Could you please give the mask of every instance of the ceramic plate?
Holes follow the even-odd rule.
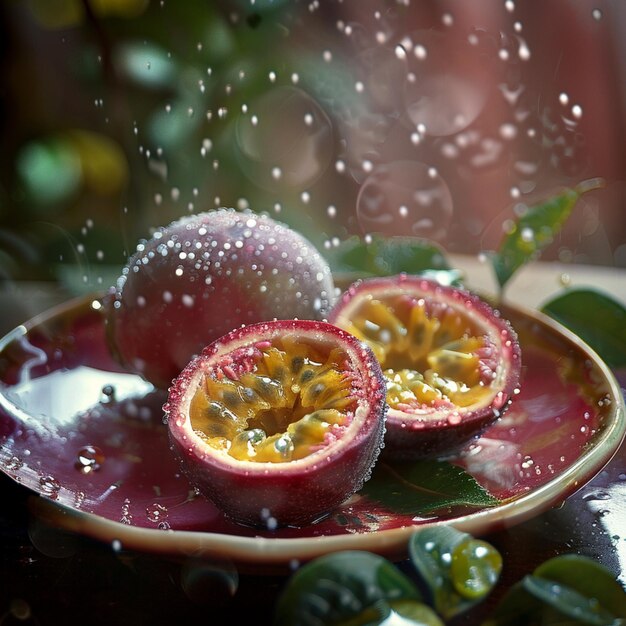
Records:
[[[396,559],[404,558],[408,537],[417,527],[445,523],[478,535],[528,519],[558,503],[589,481],[613,456],[624,437],[626,422],[622,392],[609,370],[597,356],[574,335],[542,315],[508,307],[501,308],[519,334],[523,352],[522,390],[504,417],[450,462],[462,467],[499,501],[491,506],[444,507],[427,515],[403,511],[359,493],[328,517],[305,528],[254,529],[232,523],[189,485],[170,453],[161,408],[165,396],[138,377],[125,372],[115,363],[106,347],[101,302],[96,296],[71,302],[14,329],[0,343],[0,470],[41,497],[32,499],[37,512],[53,524],[118,546],[172,556],[195,555],[229,560],[241,568],[274,571],[337,549],[365,549]],[[384,478],[381,462],[374,471]]]

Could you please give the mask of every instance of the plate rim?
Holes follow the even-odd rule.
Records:
[[[626,404],[622,390],[613,372],[598,354],[577,335],[541,311],[504,301],[495,302],[491,299],[493,305],[504,314],[509,310],[540,324],[581,351],[600,371],[614,400],[609,408],[607,422],[585,451],[570,465],[544,484],[501,504],[450,519],[406,525],[397,528],[339,535],[286,538],[282,537],[242,536],[194,530],[165,530],[131,526],[59,503],[26,487],[32,493],[27,502],[31,512],[48,524],[106,543],[118,542],[123,549],[175,557],[204,557],[230,561],[252,572],[283,572],[303,561],[341,550],[367,550],[395,560],[401,560],[408,555],[408,540],[414,532],[428,527],[448,525],[477,536],[484,535],[494,530],[511,527],[538,515],[564,500],[589,482],[615,455],[626,437]],[[37,315],[13,329],[0,339],[0,351],[12,339],[64,312],[102,300],[103,292],[73,298]],[[4,475],[20,484],[17,478],[3,471]]]

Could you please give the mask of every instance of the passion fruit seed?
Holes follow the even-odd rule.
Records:
[[[315,345],[295,343],[293,338],[277,338],[271,346],[260,343],[253,348],[255,362],[251,371],[238,372],[229,367],[218,366],[206,373],[190,404],[190,421],[195,433],[217,451],[222,451],[238,460],[279,463],[302,458],[340,438],[353,419],[357,403],[351,392],[353,384],[351,372],[344,370],[347,359],[345,351],[335,348],[327,353]]]
[[[491,383],[496,376],[497,360],[495,356],[496,349],[488,335],[480,335],[481,330],[472,322],[459,316],[459,311],[445,303],[439,303],[399,293],[383,301],[372,297],[364,300],[352,320],[346,323],[346,330],[368,343],[381,363],[387,382],[387,398],[391,407],[410,412],[429,411],[434,408],[451,408],[469,406],[489,397]]]
[[[520,361],[519,346],[514,330],[494,310],[476,296],[452,287],[444,287],[432,281],[402,275],[395,277],[365,281],[351,287],[331,313],[330,320],[368,344],[380,362],[386,379],[387,399],[390,406],[387,441],[391,452],[400,457],[439,454],[453,450],[481,431],[505,409],[519,381]]]
[[[229,331],[242,325],[278,318],[322,319],[328,314],[334,293],[334,285],[329,267],[314,246],[298,233],[266,216],[229,209],[220,209],[185,217],[156,232],[150,240],[140,242],[107,300],[107,333],[113,352],[127,368],[140,374],[158,387],[166,388],[188,362],[208,344]]]
[[[190,481],[229,516],[238,522],[256,525],[267,524],[268,519],[279,525],[301,525],[323,516],[359,489],[371,472],[382,445],[385,407],[385,386],[380,366],[369,348],[347,333],[327,323],[301,320],[290,320],[255,324],[233,331],[208,347],[185,368],[172,387],[165,409],[172,444]]]

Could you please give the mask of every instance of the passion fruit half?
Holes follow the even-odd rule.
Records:
[[[342,296],[331,312],[329,321],[355,335],[370,346],[380,363],[386,380],[388,411],[385,453],[400,459],[442,455],[453,452],[478,435],[504,413],[518,387],[521,365],[520,347],[515,331],[499,313],[475,294],[415,276],[401,275],[392,277],[368,279],[354,284]]]
[[[325,515],[358,490],[369,476],[382,446],[385,408],[385,384],[380,366],[370,348],[346,332],[325,322],[290,320],[254,324],[233,331],[210,345],[184,369],[171,388],[165,410],[172,445],[190,482],[232,519],[243,524],[270,527],[288,525],[301,526]]]
[[[329,266],[310,241],[286,226],[265,215],[224,208],[184,217],[156,231],[151,238],[140,242],[107,299],[107,334],[113,353],[126,368],[140,374],[159,388],[166,389],[187,363],[207,345],[229,331],[242,325],[280,318],[322,319],[327,316],[334,297],[334,285]]]

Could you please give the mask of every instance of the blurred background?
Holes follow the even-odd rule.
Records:
[[[450,252],[474,255],[496,247],[512,218],[536,201],[591,177],[603,177],[605,187],[587,194],[543,258],[571,263],[626,267],[626,166],[625,135],[626,9],[622,1],[545,0],[542,4],[508,0],[222,0],[178,2],[165,0],[0,0],[0,279],[5,290],[20,280],[60,285],[71,294],[111,285],[139,239],[182,215],[225,205],[263,211],[299,229],[323,251],[355,234],[409,235],[434,241]]]

